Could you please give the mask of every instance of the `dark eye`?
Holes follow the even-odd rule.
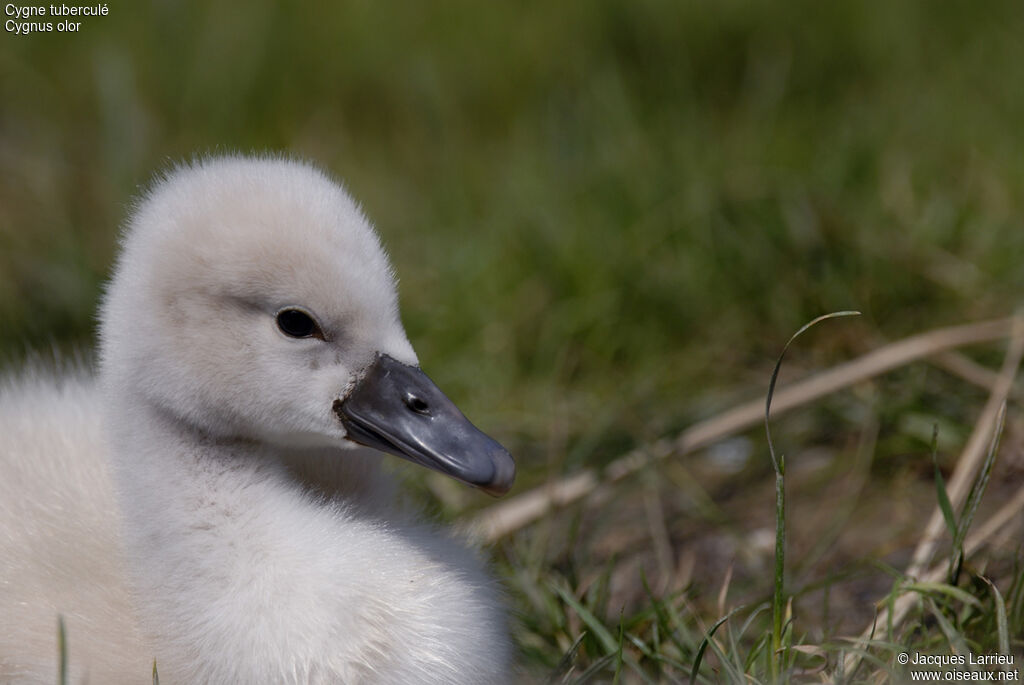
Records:
[[[306,313],[298,309],[284,309],[277,314],[276,321],[279,328],[282,332],[291,337],[298,338],[303,338],[312,337],[323,338],[323,335],[319,327],[313,319]]]

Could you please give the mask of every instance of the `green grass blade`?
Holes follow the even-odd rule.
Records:
[[[744,607],[742,605],[735,608],[717,620],[707,632],[696,653],[691,671],[690,682],[692,685],[696,682],[703,656],[707,649],[714,635],[718,628]]]
[[[785,570],[785,494],[784,471],[778,471],[775,477],[776,517],[775,564],[773,584],[772,658],[771,656],[773,682],[777,679],[779,674],[778,660],[782,647],[782,640],[785,600],[785,588],[784,584]],[[779,464],[784,470],[784,463],[780,458]]]
[[[675,608],[672,601],[666,601],[655,596],[648,583],[645,574],[641,572],[641,581],[655,614],[658,625],[668,634],[669,639],[676,648],[680,654],[686,654],[694,649],[694,644],[685,643],[683,639],[684,623],[682,617]],[[661,639],[659,630],[659,641]]]
[[[743,664],[744,672],[749,672],[759,658],[772,658],[768,650],[770,637],[769,633],[765,632],[755,641],[749,650]]]
[[[761,613],[769,609],[770,605],[766,602],[757,606],[746,619],[738,632],[738,637],[742,638],[755,620]]]
[[[777,680],[779,675],[779,655],[782,649],[783,618],[785,607],[784,580],[785,568],[785,485],[784,481],[785,467],[784,457],[776,455],[770,429],[770,414],[771,404],[782,362],[788,349],[801,334],[821,321],[833,318],[861,315],[859,311],[840,311],[826,314],[818,317],[805,324],[787,341],[778,359],[771,375],[765,405],[765,431],[771,459],[775,471],[776,515],[775,565],[774,571],[772,641],[772,681]]]
[[[1009,597],[1007,603],[1007,616],[1009,625],[1014,626],[1014,634],[1024,634],[1024,563],[1020,563],[1024,556],[1024,550],[1018,548],[1017,557],[1013,574],[1014,580],[1010,587]]]
[[[982,576],[982,580],[988,585],[993,594],[997,627],[998,648],[1000,654],[1010,654],[1008,622],[1006,604],[1000,592],[994,583],[986,577]]]
[[[943,583],[937,583],[923,582],[921,583],[911,583],[903,586],[903,590],[917,592],[926,596],[945,596],[959,601],[965,604],[978,608],[982,607],[979,599],[970,593],[958,587]]]
[[[860,316],[860,311],[846,310],[821,315],[807,323],[794,333],[784,346],[771,375],[766,401],[765,412],[765,429],[770,453],[776,472],[782,472],[783,468],[776,456],[770,430],[770,408],[782,362],[790,346],[801,334],[815,325],[827,319],[850,316]]]
[[[957,523],[942,474],[938,464],[937,450],[938,424],[934,424],[933,429],[931,450],[933,465],[937,499],[941,511],[948,531],[955,541],[957,533]]]
[[[950,646],[959,654],[967,654],[969,650],[964,636],[949,620],[944,613],[935,603],[933,599],[927,597],[925,601],[930,611],[941,631],[946,638]]]
[[[623,663],[623,652],[624,624],[620,613],[619,629],[618,642],[616,656],[616,662],[613,680],[613,685],[618,685],[621,679]]]
[[[58,685],[67,685],[68,681],[68,677],[67,668],[68,664],[67,653],[66,630],[63,615],[58,615],[58,654],[59,658],[58,667]]]
[[[626,637],[646,658],[651,660],[655,664],[659,666],[663,664],[679,670],[684,670],[688,667],[679,660],[654,649],[638,637],[634,635],[626,635]]]
[[[584,630],[582,631],[562,657],[550,675],[547,681],[548,685],[554,685],[562,680],[562,679],[570,670],[574,662],[580,646],[588,633]],[[156,670],[156,665],[154,660],[154,677]]]
[[[709,644],[709,649],[715,654],[719,661],[720,671],[716,673],[716,678],[718,682],[743,683],[746,681],[742,664],[742,660],[734,658],[726,650],[717,640],[711,640]]]
[[[588,682],[613,662],[616,658],[616,654],[608,654],[594,661],[579,677],[572,681],[573,685],[582,685]]]
[[[654,620],[652,629],[653,649],[654,653],[661,654],[661,633],[662,629],[668,629],[669,621],[667,613],[664,609],[662,600],[655,596],[650,586],[643,568],[641,566],[640,573],[641,584],[649,601],[654,614]]]
[[[557,585],[555,589],[565,603],[570,606],[590,629],[601,644],[607,654],[615,655],[619,647],[619,643],[604,624],[589,610],[580,603],[572,594]]]
[[[987,487],[995,461],[1004,427],[1006,411],[1006,402],[1004,401],[1000,408],[996,425],[985,460],[973,484],[964,504],[959,523],[954,534],[954,548],[962,557],[962,546],[981,500]]]

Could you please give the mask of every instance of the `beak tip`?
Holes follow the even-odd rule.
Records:
[[[494,496],[500,496],[506,494],[511,488],[514,483],[516,472],[516,468],[514,460],[510,453],[499,445],[491,456],[491,462],[493,467],[491,475],[487,482],[480,485],[481,489]]]

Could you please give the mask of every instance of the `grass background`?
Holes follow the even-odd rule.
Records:
[[[1011,0],[896,3],[612,0],[488,4],[353,2],[301,7],[265,0],[111,3],[108,17],[85,18],[78,33],[0,34],[0,356],[13,366],[31,349],[89,347],[95,307],[130,197],[163,165],[203,152],[279,150],[313,159],[343,178],[379,228],[396,264],[406,327],[426,369],[471,416],[517,454],[522,489],[612,458],[763,391],[776,355],[793,330],[822,312],[858,308],[862,318],[824,324],[793,350],[782,380],[927,328],[1013,313],[1024,283],[1024,7]],[[693,615],[673,624],[698,635],[733,604],[715,602],[725,567],[736,566],[734,593],[746,602],[771,592],[763,531],[772,527],[771,467],[761,433],[753,432],[624,485],[615,506],[572,511],[513,537],[496,551],[523,617],[516,632],[530,668],[547,673],[588,624],[574,674],[597,662],[608,646],[557,588],[596,611],[617,640],[620,614],[647,631],[655,607],[638,578],[643,568],[664,596],[686,599]],[[812,642],[862,628],[893,581],[877,564],[902,567],[935,499],[929,444],[932,424],[940,424],[940,462],[947,471],[986,394],[925,365],[914,365],[779,422],[777,438],[794,465],[791,520],[795,583],[821,589],[845,573],[858,577],[825,599],[815,594],[795,624]],[[993,487],[1004,497],[1021,483],[1019,418],[1010,407],[1005,450]],[[421,475],[439,514],[451,518],[488,502]],[[647,532],[661,518],[670,559],[659,558]],[[999,346],[975,351],[979,362],[999,363]],[[1012,581],[1015,548],[997,569]]]

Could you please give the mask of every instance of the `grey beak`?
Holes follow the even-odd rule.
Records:
[[[403,364],[379,352],[368,371],[346,398],[335,402],[334,410],[346,428],[349,440],[396,455],[497,495],[505,494],[511,487],[515,477],[515,464],[510,454],[498,443],[475,427],[419,368]]]

